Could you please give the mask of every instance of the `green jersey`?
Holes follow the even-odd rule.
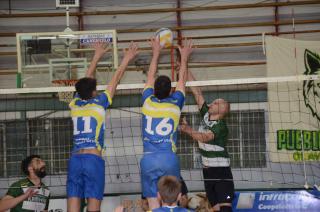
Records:
[[[208,112],[209,109],[205,101],[200,111],[202,118],[202,123],[199,129],[200,132],[206,132],[211,131],[214,135],[214,139],[210,140],[210,141],[205,143],[199,142],[199,150],[202,158],[202,162],[204,166],[209,167],[230,167],[230,159],[228,154],[226,150],[226,145],[228,138],[228,129],[225,120],[221,119],[222,120],[210,120],[209,118],[210,116]]]
[[[14,207],[14,208],[10,209],[11,212],[28,212],[35,211],[39,212],[48,209],[50,192],[47,186],[46,186],[42,183],[41,182],[41,187],[34,190],[38,193],[33,196],[25,200]],[[26,192],[26,190],[30,187],[34,187],[35,185],[27,178],[26,178],[16,182],[11,185],[7,193],[7,195],[14,197],[17,197],[21,195]]]

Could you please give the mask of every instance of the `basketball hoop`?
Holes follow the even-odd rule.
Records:
[[[62,92],[58,92],[58,96],[60,101],[68,103],[70,103],[74,97],[74,92],[72,91],[64,91]],[[65,80],[54,80],[53,79],[52,84],[57,87],[64,86],[74,86],[78,80],[71,79],[67,79]]]

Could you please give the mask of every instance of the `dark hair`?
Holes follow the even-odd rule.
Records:
[[[96,89],[97,82],[96,79],[92,78],[84,77],[85,78],[81,78],[75,85],[76,91],[79,95],[81,99],[86,100],[92,98],[92,94]]]
[[[38,155],[31,155],[22,160],[21,164],[21,168],[22,170],[25,175],[29,175],[29,173],[28,168],[31,163],[31,161],[35,158],[40,158],[38,159],[42,158]]]
[[[160,195],[163,202],[168,204],[172,204],[176,202],[178,198],[178,196],[181,191],[181,184],[175,176],[165,176],[161,177],[158,183],[158,190]]]
[[[154,89],[154,94],[158,99],[162,99],[166,98],[170,95],[171,87],[171,81],[169,77],[162,75],[155,80]]]

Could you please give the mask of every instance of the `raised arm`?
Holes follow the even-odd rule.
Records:
[[[188,124],[184,117],[180,125],[180,132],[181,130],[184,134],[185,133],[191,137],[195,140],[199,142],[206,143],[214,139],[214,133],[210,132],[200,132],[196,130],[195,130],[190,126]]]
[[[202,93],[201,89],[198,87],[190,87],[195,99],[199,109],[201,109],[205,101],[203,96]],[[195,77],[193,75],[191,71],[188,71],[188,81],[195,81]]]
[[[176,90],[179,90],[185,93],[185,84],[187,80],[188,73],[187,69],[187,65],[189,57],[193,50],[192,45],[192,40],[186,40],[183,47],[179,46],[179,49],[181,57],[179,75],[179,80],[177,83]]]
[[[138,54],[138,47],[136,43],[132,42],[131,42],[129,46],[129,48],[124,50],[124,56],[120,65],[114,74],[110,82],[107,87],[107,89],[109,92],[111,98],[113,98],[116,88],[122,77],[126,68],[131,60]]]
[[[152,49],[152,54],[153,52],[152,58],[147,75],[147,81],[145,85],[145,89],[147,87],[153,87],[154,85],[155,80],[155,76],[157,71],[158,62],[160,55],[161,49],[164,47],[161,47],[159,40],[159,38],[152,37],[150,41],[150,45]]]
[[[93,78],[95,78],[95,72],[97,64],[103,55],[110,49],[109,47],[109,43],[105,42],[96,42],[98,43],[94,43],[92,46],[95,50],[95,52],[90,64],[90,65],[87,71],[86,72],[86,77]]]

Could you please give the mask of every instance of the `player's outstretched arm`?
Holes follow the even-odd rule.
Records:
[[[95,72],[97,64],[103,55],[110,49],[109,47],[109,43],[107,42],[97,42],[92,45],[92,46],[95,50],[95,52],[89,67],[87,71],[86,72],[86,77],[93,78],[95,78]]]
[[[179,80],[177,83],[176,90],[182,91],[184,94],[185,90],[185,85],[187,78],[188,74],[187,65],[189,57],[191,54],[193,50],[192,40],[185,40],[184,45],[183,47],[179,46],[179,49],[181,57],[179,75]]]
[[[132,42],[131,42],[128,49],[124,49],[124,56],[120,65],[114,74],[110,82],[107,87],[107,89],[109,92],[111,98],[113,98],[116,88],[122,77],[126,68],[131,60],[135,58],[135,57],[138,53],[138,47],[136,43]]]
[[[180,131],[184,133],[185,133],[191,137],[195,140],[199,142],[205,143],[209,141],[214,139],[214,133],[210,132],[200,132],[193,129],[187,122],[185,118],[183,118],[180,124]]]
[[[13,197],[9,195],[4,196],[0,201],[0,212],[9,210],[9,209],[13,208],[20,203],[26,199],[33,196],[38,192],[36,190],[35,192],[33,188],[29,188],[25,193],[17,197]]]
[[[160,55],[161,49],[163,48],[160,44],[159,38],[152,37],[149,43],[152,49],[152,59],[149,68],[147,76],[147,81],[145,85],[145,87],[153,87],[154,85],[156,72],[157,70],[158,62]]]
[[[201,109],[205,101],[201,90],[199,87],[190,87],[195,99],[199,109]],[[188,71],[188,81],[195,81],[195,78],[191,71]]]

